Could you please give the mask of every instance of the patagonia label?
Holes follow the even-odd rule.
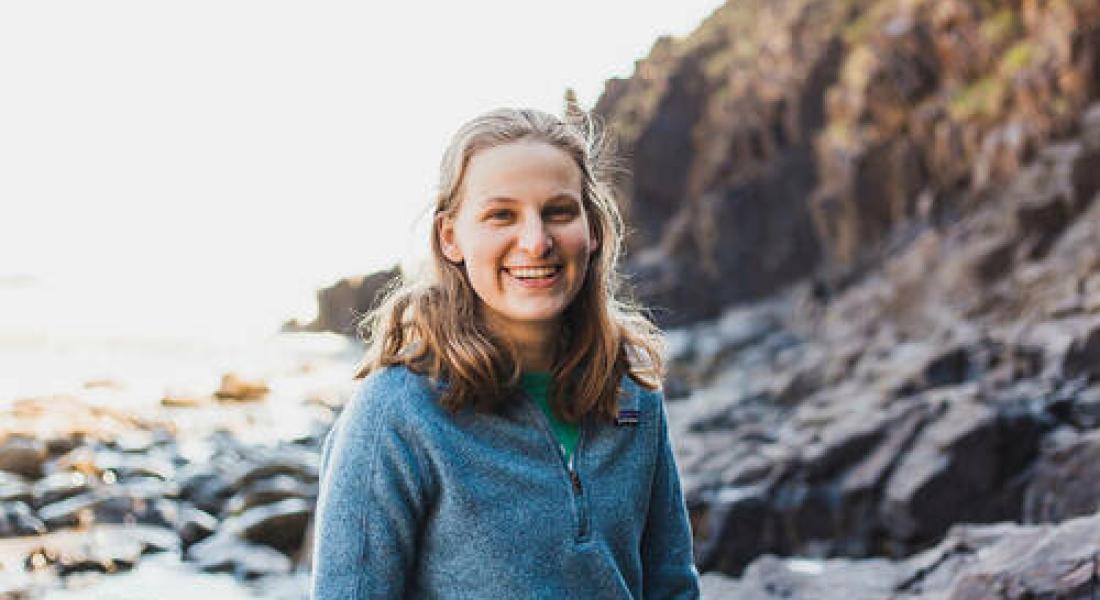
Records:
[[[617,416],[614,421],[616,426],[630,426],[638,424],[639,420],[640,411],[635,409],[624,409],[619,411]]]

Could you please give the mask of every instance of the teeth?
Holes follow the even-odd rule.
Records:
[[[518,278],[537,278],[550,277],[557,271],[557,267],[522,267],[520,268],[509,268],[508,270],[511,275]]]

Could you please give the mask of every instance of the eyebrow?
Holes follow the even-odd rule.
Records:
[[[581,199],[572,193],[563,191],[555,194],[545,199],[550,202],[562,200],[566,200],[579,202]],[[514,198],[505,196],[492,196],[482,200],[482,203],[486,205],[497,203],[515,203],[519,201]]]

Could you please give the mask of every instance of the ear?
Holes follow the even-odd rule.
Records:
[[[454,226],[453,217],[441,214],[436,217],[438,221],[437,229],[440,247],[443,254],[447,259],[453,263],[458,264],[463,261],[463,255],[456,241]]]
[[[590,255],[594,256],[600,248],[600,238],[597,230],[594,225],[589,227],[589,239],[590,243],[589,250]]]

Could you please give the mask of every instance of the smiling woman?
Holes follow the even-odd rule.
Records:
[[[600,243],[583,207],[583,178],[579,168],[566,152],[545,142],[532,140],[510,143],[482,151],[470,159],[460,194],[463,199],[456,211],[440,214],[439,236],[443,253],[450,262],[463,265],[471,286],[483,304],[482,318],[495,335],[516,345],[525,369],[548,371],[555,348],[541,345],[554,342],[563,314],[582,287],[590,259]]]
[[[661,364],[656,328],[634,308],[618,299],[617,265],[623,226],[607,185],[590,124],[579,126],[538,111],[503,109],[478,117],[459,130],[444,157],[430,240],[434,269],[428,278],[399,287],[368,320],[370,350],[360,373],[366,378],[337,421],[324,444],[314,557],[314,598],[393,597],[697,598],[699,593],[688,522],[659,389]]]

